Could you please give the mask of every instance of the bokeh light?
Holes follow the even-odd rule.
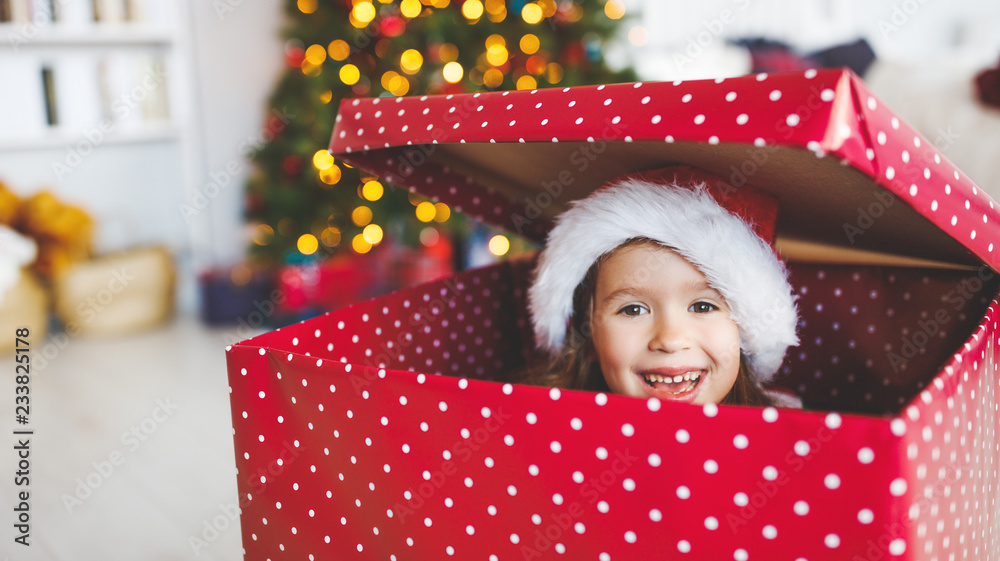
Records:
[[[325,148],[314,153],[312,161],[314,166],[319,170],[324,170],[329,168],[334,165],[334,158]]]
[[[333,185],[339,182],[342,176],[342,172],[339,166],[335,165],[331,165],[329,168],[320,170],[319,175],[322,182],[327,185]]]
[[[357,66],[353,64],[346,64],[339,70],[339,76],[342,82],[348,85],[353,85],[357,83],[360,78],[360,72]]]
[[[502,72],[496,68],[489,68],[483,75],[483,84],[490,88],[497,88],[502,84],[504,76]]]
[[[519,78],[516,83],[516,88],[519,90],[531,90],[537,88],[537,81],[532,76],[528,75],[524,75]]]
[[[317,238],[311,234],[302,234],[297,241],[297,248],[299,252],[305,255],[310,255],[316,252],[319,244]]]
[[[546,80],[551,84],[557,84],[563,79],[564,73],[563,67],[559,64],[554,62],[553,63],[549,63],[546,69]]]
[[[459,52],[457,47],[453,44],[449,43],[445,43],[438,48],[438,58],[444,63],[455,61],[457,60]]]
[[[327,227],[322,231],[320,239],[324,246],[329,247],[337,247],[341,241],[342,237],[340,230],[333,227]]]
[[[529,3],[524,5],[521,12],[522,19],[529,24],[537,24],[543,19],[543,12],[540,6],[535,3]]]
[[[300,11],[305,14],[311,14],[315,12],[318,7],[318,0],[297,0],[297,6]]]
[[[462,6],[462,13],[464,17],[470,20],[477,20],[483,15],[484,7],[480,0],[466,0]]]
[[[377,201],[383,196],[384,190],[382,184],[378,181],[373,180],[365,183],[362,189],[362,194],[364,198],[370,201]]]
[[[430,247],[438,243],[440,239],[440,235],[436,228],[432,227],[427,227],[422,229],[419,235],[420,243],[427,247]]]
[[[509,56],[508,52],[505,46],[500,44],[495,44],[488,47],[486,54],[487,61],[494,66],[501,66],[506,63]]]
[[[354,224],[358,226],[365,226],[371,222],[373,214],[370,208],[362,205],[355,208],[352,212],[351,217]]]
[[[403,52],[400,58],[400,65],[402,70],[408,74],[414,74],[419,71],[423,63],[423,57],[421,53],[415,49],[408,49]]]
[[[510,242],[506,236],[499,234],[492,237],[488,243],[489,251],[496,256],[503,256],[510,250]]]
[[[357,253],[362,254],[369,252],[372,248],[372,244],[367,241],[361,233],[353,237],[352,243],[352,247]]]
[[[350,55],[350,47],[346,41],[339,39],[330,42],[327,48],[328,54],[332,60],[343,61]]]
[[[326,50],[322,45],[314,44],[307,48],[305,52],[305,60],[314,65],[319,65],[325,62],[327,54]]]
[[[520,39],[519,46],[522,52],[528,55],[531,55],[538,51],[540,44],[539,38],[535,35],[530,33],[525,35]]]
[[[415,210],[415,214],[418,220],[422,222],[430,222],[435,218],[437,211],[434,204],[428,201],[425,201],[418,204]]]
[[[355,5],[353,9],[352,14],[357,20],[365,24],[369,23],[375,18],[376,10],[373,4],[369,1],[365,0]]]
[[[609,0],[605,3],[604,10],[607,17],[613,20],[621,19],[625,15],[626,9],[624,3],[619,0]]]
[[[267,246],[273,239],[274,235],[274,231],[272,227],[266,224],[258,224],[253,230],[252,238],[254,243],[261,246]]]
[[[628,38],[630,43],[635,46],[644,46],[648,41],[649,35],[647,29],[640,25],[635,25],[628,31]]]
[[[462,67],[459,63],[453,61],[446,64],[442,69],[442,73],[445,80],[450,83],[458,83],[462,78],[464,74],[464,71]]]
[[[422,10],[422,6],[419,0],[402,0],[400,7],[400,11],[403,16],[411,19],[419,16]]]
[[[443,222],[447,221],[450,217],[451,212],[449,206],[443,202],[435,203],[435,208],[436,212],[434,220],[438,222]]]
[[[376,245],[382,241],[383,235],[383,231],[380,226],[373,224],[369,224],[364,229],[362,233],[364,240],[373,245]]]

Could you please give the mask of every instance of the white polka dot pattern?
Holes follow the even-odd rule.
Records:
[[[1000,270],[1000,252],[994,252],[995,240],[1000,239],[1000,219],[995,202],[928,142],[873,97],[861,80],[846,69],[667,83],[647,83],[477,94],[343,100],[330,147],[332,153],[401,185],[461,206],[463,212],[542,241],[550,222],[537,214],[552,202],[554,188],[542,189],[526,203],[523,194],[512,199],[494,193],[476,182],[475,176],[455,178],[446,151],[464,144],[506,144],[568,142],[617,142],[781,145],[806,149],[820,156],[833,155],[872,178],[987,263]],[[498,148],[497,153],[516,161],[515,151]],[[579,169],[581,153],[563,170]]]
[[[997,388],[993,376],[996,303],[966,348],[931,385],[896,417],[733,407],[702,408],[574,391],[554,391],[504,383],[502,370],[516,367],[524,350],[518,332],[485,321],[524,322],[522,289],[531,263],[505,264],[406,291],[294,325],[233,346],[229,355],[244,543],[251,558],[436,558],[449,546],[456,559],[519,558],[563,550],[568,557],[587,559],[602,551],[614,558],[654,558],[676,548],[704,558],[776,558],[793,548],[811,559],[840,559],[844,551],[864,551],[870,543],[882,544],[890,559],[900,551],[929,548],[942,558],[956,548],[995,547],[995,534],[982,530],[996,524],[996,506],[988,490],[997,488]],[[423,373],[405,358],[382,369],[368,348],[407,341],[405,355],[419,347],[436,348],[446,377]],[[804,279],[801,306],[815,306],[858,272],[800,266],[793,277]],[[430,333],[409,325],[425,295],[439,294],[447,288],[463,306],[443,306]],[[898,291],[912,291],[914,301],[934,306],[951,277],[929,281],[896,271]],[[463,341],[498,331],[512,341],[488,343],[506,349],[500,363],[476,350],[457,351]],[[366,332],[385,307],[399,324],[380,338]],[[485,317],[470,311],[487,288],[489,299],[505,303]],[[830,330],[809,319],[804,329]],[[857,282],[871,283],[877,271]],[[872,284],[859,296],[869,299]],[[826,284],[807,281],[821,276]]]
[[[860,553],[878,559],[979,559],[1000,555],[1000,508],[997,504],[1000,413],[997,375],[997,279],[988,271],[941,271],[878,267],[791,265],[802,314],[801,346],[791,350],[779,379],[820,411],[721,406],[702,408],[612,395],[511,385],[507,377],[535,354],[523,294],[532,263],[519,262],[473,271],[314,318],[234,345],[227,351],[244,549],[254,559],[579,559],[844,559]],[[546,91],[345,102],[332,148],[396,182],[435,196],[482,218],[510,215],[512,202],[451,170],[436,143],[547,142],[595,137],[611,123],[628,131],[621,141],[758,143],[766,124],[780,123],[783,143],[837,156],[880,182],[987,263],[997,264],[991,240],[997,237],[994,203],[874,99],[850,73],[814,70],[804,75],[758,76],[709,82],[626,85]],[[528,224],[542,235],[547,223]]]

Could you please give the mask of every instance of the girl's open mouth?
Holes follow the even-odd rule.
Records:
[[[672,376],[653,373],[641,373],[640,376],[649,387],[669,396],[681,397],[691,393],[700,383],[704,375],[704,371],[698,370]]]

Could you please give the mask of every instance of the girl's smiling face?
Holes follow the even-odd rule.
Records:
[[[616,393],[640,397],[654,397],[697,404],[718,403],[730,392],[738,375],[740,363],[740,342],[738,325],[731,319],[727,303],[717,291],[710,287],[703,274],[678,254],[653,242],[640,242],[617,248],[599,266],[592,305],[591,324],[594,345],[604,377],[610,389]]]

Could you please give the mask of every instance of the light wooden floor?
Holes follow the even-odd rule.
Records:
[[[15,495],[14,473],[17,469],[15,429],[14,408],[14,355],[0,355],[0,513],[0,559],[21,560],[237,560],[243,558],[238,521],[233,515],[237,499],[235,467],[224,349],[236,332],[206,328],[194,318],[179,318],[162,329],[114,339],[69,339],[60,349],[51,338],[47,350],[41,341],[32,341],[34,370],[31,382],[31,405],[30,500],[31,527],[30,548],[14,543]]]

